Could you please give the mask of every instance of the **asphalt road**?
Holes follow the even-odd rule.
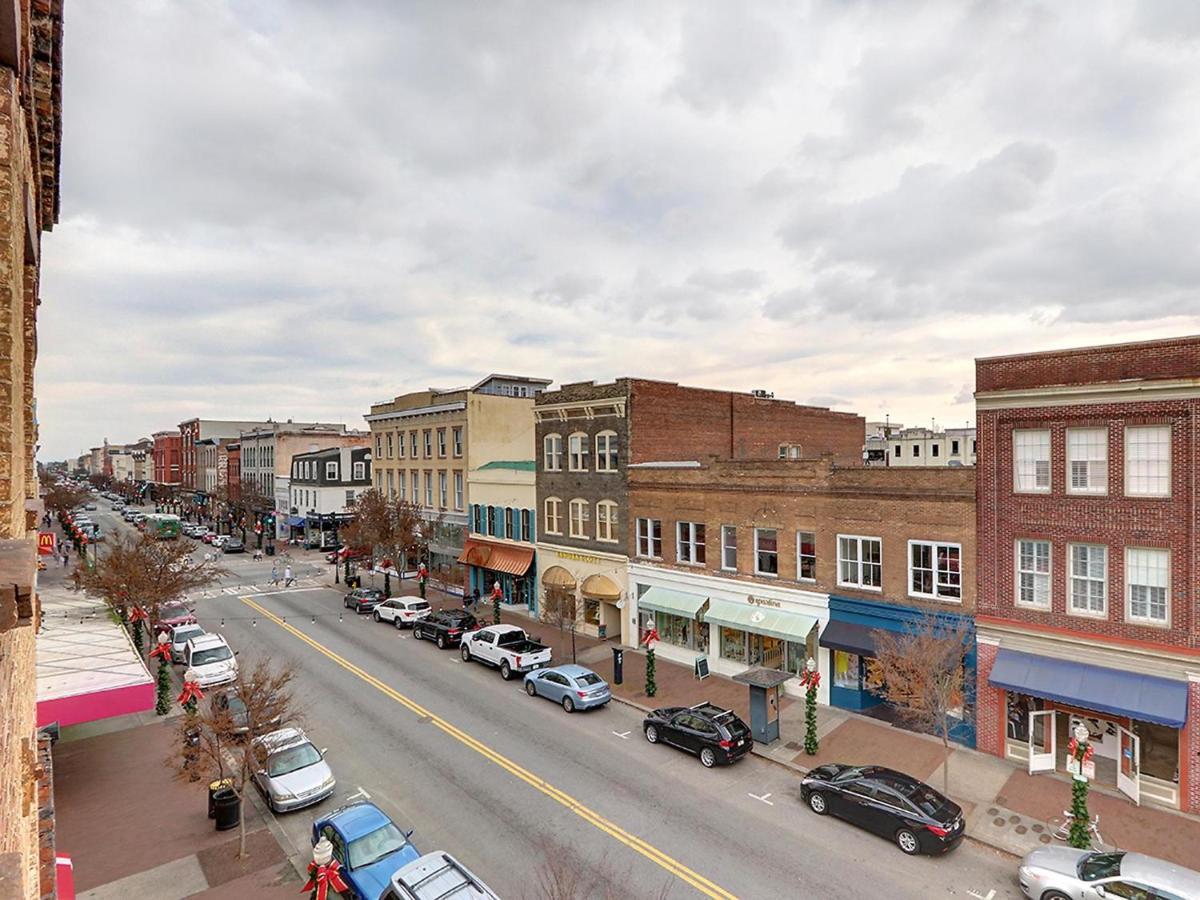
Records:
[[[640,712],[615,702],[601,710],[569,715],[548,701],[527,698],[517,680],[505,683],[493,669],[461,662],[459,656],[342,609],[340,592],[317,585],[277,593],[265,584],[271,565],[228,556],[230,583],[197,601],[197,614],[208,629],[223,632],[245,665],[263,654],[296,667],[295,693],[311,740],[325,749],[339,784],[334,797],[315,808],[278,817],[298,857],[307,855],[313,813],[368,796],[405,828],[415,828],[414,842],[420,850],[446,849],[460,858],[505,898],[540,898],[539,882],[573,869],[611,886],[607,891],[579,886],[579,897],[907,898],[972,897],[1018,898],[1013,859],[967,841],[946,858],[906,857],[892,844],[835,819],[815,817],[800,802],[797,775],[765,760],[750,756],[732,767],[705,770],[694,757],[643,740]],[[298,576],[330,582],[330,566],[296,564]]]

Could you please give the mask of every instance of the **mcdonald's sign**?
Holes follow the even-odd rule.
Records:
[[[38,537],[38,552],[42,555],[53,555],[56,551],[56,535],[52,532],[39,532]]]

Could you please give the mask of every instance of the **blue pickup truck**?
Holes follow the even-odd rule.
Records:
[[[313,821],[312,843],[324,837],[332,843],[334,857],[341,864],[343,877],[359,900],[376,900],[390,887],[392,874],[422,855],[410,842],[412,831],[404,832],[378,807],[368,802],[359,802],[338,809]]]

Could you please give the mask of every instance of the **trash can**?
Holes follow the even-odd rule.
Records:
[[[620,686],[623,682],[623,649],[619,647],[612,648],[613,656],[613,683]]]
[[[238,827],[239,822],[241,801],[237,794],[230,788],[222,787],[213,796],[213,802],[215,814],[215,828],[219,831],[225,831]]]
[[[275,548],[273,544],[268,544],[265,549],[266,556],[275,556]]]
[[[215,818],[215,809],[214,798],[217,793],[223,789],[230,788],[231,782],[228,778],[223,780],[215,780],[211,782],[208,787],[208,818]]]

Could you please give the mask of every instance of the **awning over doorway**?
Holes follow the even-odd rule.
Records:
[[[534,553],[533,548],[527,548],[476,540],[468,539],[457,561],[466,564],[516,576],[521,576],[527,573],[532,563]]]
[[[620,600],[621,596],[620,588],[610,579],[603,575],[596,574],[585,579],[581,587],[581,592],[585,597],[613,602]]]
[[[638,600],[638,606],[640,610],[651,610],[694,619],[698,613],[708,600],[708,598],[698,595],[655,586],[648,589]]]
[[[738,604],[728,601],[712,598],[709,602],[709,608],[704,617],[704,621],[802,644],[818,621],[815,617],[778,609]]]
[[[542,583],[544,587],[550,587],[563,589],[573,591],[576,586],[576,581],[569,571],[560,566],[554,566],[545,570],[542,575]]]
[[[1104,712],[1177,728],[1185,727],[1188,701],[1188,683],[1139,673],[1016,651],[1001,648],[988,678],[991,685],[1100,712]]]
[[[304,527],[306,524],[306,520],[304,517],[296,516],[290,516],[288,519],[288,525],[292,527]]]
[[[871,629],[861,624],[833,620],[826,625],[819,639],[820,646],[846,651],[865,656],[874,656],[876,651],[875,640]]]

